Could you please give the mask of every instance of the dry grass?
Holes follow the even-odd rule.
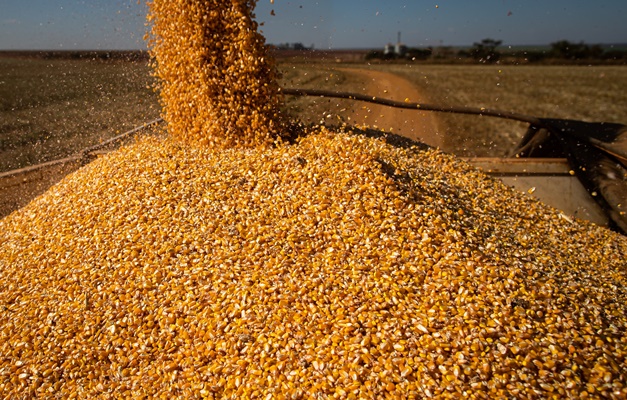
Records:
[[[432,103],[494,108],[541,117],[574,119],[587,121],[627,123],[627,68],[618,66],[504,66],[393,65],[375,67],[396,73],[407,78],[423,90]],[[504,120],[472,116],[439,114],[447,130],[446,150],[462,156],[501,156],[509,154],[525,132],[526,125]]]

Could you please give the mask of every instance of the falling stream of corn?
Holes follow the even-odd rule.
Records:
[[[274,70],[252,17],[255,1],[150,1],[153,36],[151,41],[169,135],[162,139],[146,138],[96,160],[0,222],[0,398],[447,398],[625,398],[627,394],[627,239],[610,231],[569,217],[490,178],[451,155],[374,132],[318,127],[287,141]]]

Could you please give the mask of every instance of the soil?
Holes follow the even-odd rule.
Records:
[[[346,117],[351,124],[358,125],[367,125],[373,128],[398,134],[434,147],[442,147],[444,139],[442,130],[434,113],[422,111],[402,109],[369,103],[360,103],[347,112]],[[397,101],[417,102],[428,103],[426,96],[417,89],[413,83],[395,74],[386,72],[355,68],[343,68],[339,70],[346,73],[355,75],[367,84],[361,91],[365,94]]]

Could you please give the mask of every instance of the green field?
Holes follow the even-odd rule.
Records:
[[[145,62],[28,59],[20,58],[0,58],[0,172],[67,156],[160,116],[158,99],[151,87],[153,80]],[[495,108],[544,117],[627,123],[627,66],[482,66],[428,65],[415,64],[365,65],[361,67],[383,70],[401,75],[421,89],[430,103]],[[502,156],[508,154],[518,142],[525,130],[525,124],[485,117],[438,114],[446,135],[444,150],[465,156]],[[332,89],[342,91],[359,91],[363,89],[363,81],[336,69],[344,65],[334,63],[290,64],[279,64],[283,75],[281,86]],[[287,98],[286,109],[309,123],[318,123],[325,113],[355,106],[354,102],[315,98]],[[354,69],[359,64],[349,64]]]

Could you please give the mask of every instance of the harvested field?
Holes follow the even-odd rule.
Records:
[[[159,109],[156,95],[150,87],[152,82],[146,62],[112,61],[108,62],[84,60],[13,58],[0,58],[0,171],[6,171],[65,157],[158,117]]]
[[[415,64],[410,66],[392,65],[371,67],[398,74],[410,80],[435,104],[494,108],[539,117],[573,119],[594,122],[606,122],[627,123],[627,66],[471,66],[423,65]],[[498,119],[459,115],[438,114],[437,118],[443,125],[445,141],[443,149],[456,155],[488,157],[509,155],[524,133],[527,125]]]
[[[0,117],[0,172],[67,156],[81,149],[157,117],[160,112],[156,94],[146,87],[152,83],[148,67],[143,62],[92,62],[84,60],[41,60],[0,58],[0,65],[4,83],[0,84]],[[624,123],[627,121],[625,67],[615,66],[520,66],[457,66],[413,64],[412,66],[384,65],[359,67],[397,74],[413,82],[418,90],[432,103],[498,108],[538,116]],[[441,149],[462,156],[506,156],[523,136],[525,125],[491,118],[457,115],[433,114],[446,138]],[[316,63],[312,64],[279,64],[281,87],[301,87],[365,93],[367,79],[341,70],[346,67],[356,68],[356,64]],[[345,116],[364,105],[351,101],[287,97],[286,110],[306,123],[320,123],[329,113],[334,117],[325,121],[329,124],[348,122]]]

